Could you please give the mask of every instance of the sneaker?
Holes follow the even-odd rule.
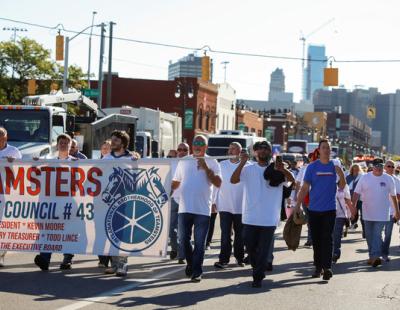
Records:
[[[382,262],[380,258],[379,257],[375,259],[372,261],[372,262],[371,266],[375,268],[376,267],[377,267],[382,264]]]
[[[1,255],[0,258],[0,267],[4,267],[4,255]]]
[[[106,264],[105,264],[101,262],[99,262],[98,265],[99,268],[107,268]]]
[[[176,259],[177,255],[178,255],[177,251],[171,250],[170,253],[170,259],[172,260]]]
[[[123,263],[119,265],[116,272],[116,276],[121,277],[127,276],[128,265],[127,263]]]
[[[207,244],[205,249],[207,250],[211,250],[211,248],[210,244]]]
[[[70,262],[62,262],[60,265],[60,270],[70,270],[72,265],[72,263]]]
[[[183,259],[178,259],[178,264],[185,264],[185,260]]]
[[[320,278],[320,277],[322,274],[322,270],[317,270],[317,268],[311,276],[313,278]]]
[[[214,267],[218,269],[224,269],[229,265],[225,263],[224,263],[217,261],[219,262],[214,263]]]
[[[266,264],[265,271],[272,271],[273,270],[273,266],[272,262],[269,262]]]
[[[201,275],[197,276],[192,276],[191,278],[191,282],[199,283],[201,281],[202,277]]]
[[[192,277],[193,272],[192,267],[191,265],[187,265],[185,269],[185,273],[187,277]]]
[[[372,265],[372,264],[374,260],[370,258],[370,259],[367,260],[367,265]]]
[[[389,262],[391,260],[389,256],[385,255],[383,255],[382,258],[384,262]]]
[[[110,267],[106,268],[104,272],[106,273],[104,274],[115,274],[117,271],[117,267],[115,266]]]
[[[337,263],[337,262],[340,257],[339,255],[333,255],[332,260],[333,263]]]
[[[333,273],[331,269],[326,269],[325,271],[324,269],[323,276],[323,280],[328,281],[330,280],[331,277],[332,279]]]
[[[261,288],[262,286],[262,280],[253,280],[252,285],[253,288]]]
[[[243,260],[243,263],[247,265],[251,264],[250,263],[250,259],[248,254]]]
[[[46,261],[42,256],[38,255],[36,255],[34,259],[34,263],[43,271],[47,271],[49,268],[49,262]]]
[[[307,241],[304,245],[304,247],[311,247],[312,246],[312,242],[311,241]]]
[[[236,260],[238,266],[241,267],[245,267],[245,262],[244,264],[243,260]]]

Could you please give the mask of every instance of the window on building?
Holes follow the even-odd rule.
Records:
[[[198,112],[198,128],[201,129],[203,128],[203,112],[201,106]]]

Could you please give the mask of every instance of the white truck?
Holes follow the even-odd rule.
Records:
[[[182,140],[182,132],[181,117],[175,114],[167,113],[161,111],[143,107],[137,108],[129,106],[123,106],[119,108],[106,108],[102,110],[106,115],[113,114],[130,115],[138,118],[137,123],[137,130],[136,135],[135,150],[140,153],[142,157],[162,157],[168,154],[169,150],[176,149],[178,145]]]
[[[21,152],[24,158],[41,157],[54,154],[56,150],[56,140],[59,134],[73,132],[78,137],[83,137],[83,151],[88,157],[92,157],[93,151],[99,149],[102,142],[109,137],[113,129],[121,129],[126,130],[131,137],[131,141],[130,150],[134,147],[136,128],[136,117],[125,115],[109,115],[102,118],[95,102],[84,96],[79,91],[74,91],[64,94],[60,91],[59,92],[47,95],[28,96],[24,98],[22,105],[6,105],[0,106],[0,126],[6,128],[8,132],[8,143],[17,147]],[[80,115],[72,115],[69,110],[79,108]]]

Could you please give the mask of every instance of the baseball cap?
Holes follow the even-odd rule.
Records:
[[[384,163],[382,158],[375,158],[372,162],[372,164],[375,168],[376,167],[382,168],[384,164]]]
[[[271,151],[272,151],[272,147],[270,143],[267,141],[260,141],[256,142],[253,146],[253,149],[254,151],[259,149],[262,148],[267,148]]]

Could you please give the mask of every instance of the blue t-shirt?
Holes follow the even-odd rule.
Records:
[[[324,164],[317,160],[307,166],[304,178],[304,181],[310,184],[311,188],[310,193],[310,197],[309,210],[321,212],[335,210],[336,208],[336,204],[335,200],[336,194],[336,172],[334,163],[331,160],[328,164]]]

